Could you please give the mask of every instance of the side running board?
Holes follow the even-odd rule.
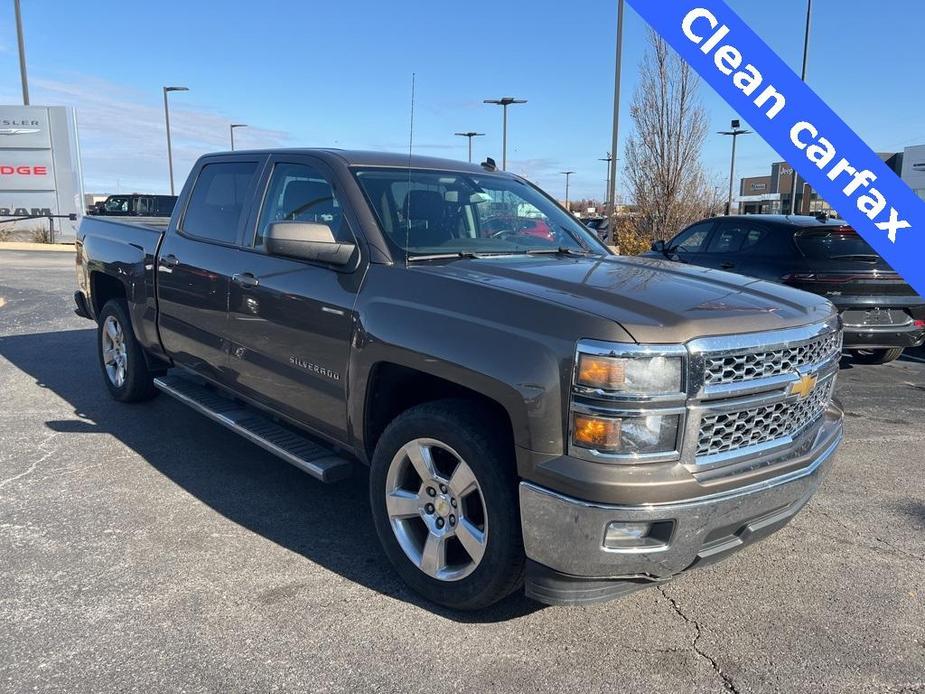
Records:
[[[153,379],[155,387],[264,449],[324,482],[334,482],[348,477],[352,470],[352,463],[321,443],[279,424],[257,410],[223,395],[218,390],[181,375],[171,374]]]

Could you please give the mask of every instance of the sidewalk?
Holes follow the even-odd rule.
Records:
[[[6,250],[21,251],[38,251],[61,252],[75,252],[75,244],[55,244],[9,241],[11,242],[0,242],[0,251]]]

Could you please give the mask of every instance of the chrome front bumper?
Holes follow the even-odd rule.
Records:
[[[573,499],[527,482],[520,483],[520,501],[524,543],[528,559],[527,594],[550,604],[568,604],[608,599],[718,559],[783,527],[812,497],[827,472],[843,434],[841,411],[830,407],[802,467],[787,474],[747,486],[682,502],[633,506],[610,506]],[[609,549],[604,546],[605,529],[613,522],[673,523],[668,538],[658,547]]]

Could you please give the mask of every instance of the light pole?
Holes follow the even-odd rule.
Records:
[[[624,0],[618,0],[617,25],[614,96],[612,135],[612,145],[610,154],[611,160],[609,164],[607,211],[608,219],[612,218],[615,208],[616,173],[616,167],[618,147],[621,80],[623,43],[624,9]]]
[[[472,160],[472,138],[479,136],[484,136],[484,133],[480,133],[472,131],[466,132],[456,132],[455,135],[468,138],[468,160],[471,164]]]
[[[719,134],[732,137],[732,151],[730,172],[728,196],[726,211],[727,216],[731,215],[731,209],[733,194],[736,148],[737,137],[741,135],[751,134],[752,131],[740,128],[740,122],[737,118],[731,121],[731,131],[720,131]]]
[[[247,124],[239,123],[233,123],[229,125],[231,149],[233,151],[235,150],[234,131],[237,128],[248,127]]]
[[[514,97],[502,97],[504,98],[491,100],[484,100],[484,103],[489,104],[500,105],[503,109],[503,135],[502,158],[502,170],[506,170],[507,140],[507,110],[509,105],[527,103],[527,100],[512,98]]]
[[[559,173],[566,177],[565,192],[565,206],[567,211],[571,212],[569,201],[569,186],[570,176],[576,172],[572,171],[563,171]]]
[[[170,186],[170,194],[175,195],[172,157],[172,152],[169,115],[168,100],[168,93],[176,91],[188,91],[188,87],[172,86],[163,86],[163,91],[167,142],[168,162]]]
[[[809,45],[812,16],[812,0],[807,0],[807,11],[805,28],[804,43],[801,77],[802,81],[806,81]],[[798,181],[798,175],[794,168],[792,176],[791,205],[791,214],[796,214],[796,196]],[[804,198],[805,196],[805,187],[804,189]]]
[[[599,158],[598,160],[607,163],[607,172],[605,194],[604,207],[605,205],[605,214],[607,214],[609,210],[608,203],[608,197],[610,194],[610,171],[611,163],[614,159],[611,153],[607,152],[605,158]]]
[[[21,11],[20,0],[14,0],[15,19],[16,25],[20,67],[23,103],[26,107],[30,104],[26,64],[25,51]]]

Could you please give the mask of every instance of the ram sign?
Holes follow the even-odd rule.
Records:
[[[75,114],[73,108],[56,106],[0,106],[0,237],[7,236],[6,231],[23,240],[41,237],[59,242],[73,242],[77,222],[52,216],[82,214],[83,202],[82,180]],[[22,217],[35,218],[13,222],[9,220]]]

